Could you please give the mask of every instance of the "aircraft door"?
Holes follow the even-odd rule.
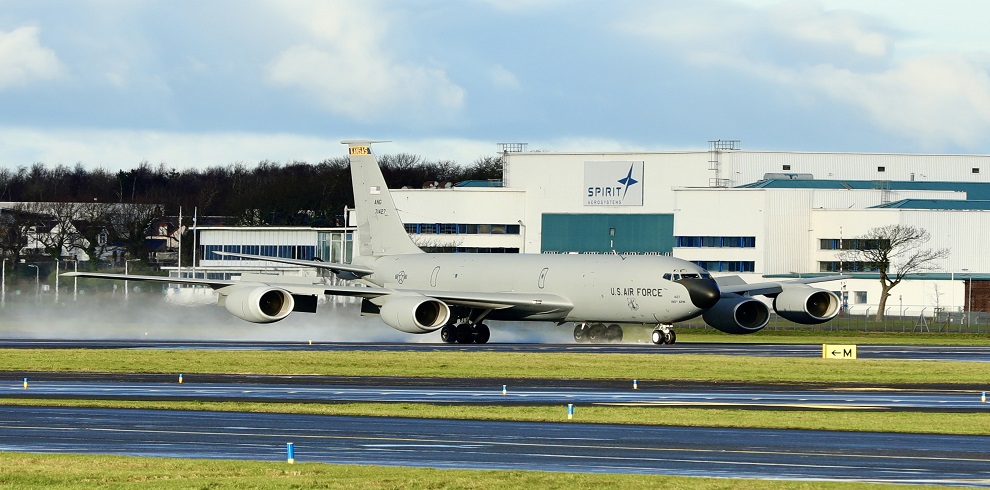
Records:
[[[546,278],[549,270],[548,268],[544,268],[541,272],[538,279],[538,285],[539,289],[544,289],[545,285]]]

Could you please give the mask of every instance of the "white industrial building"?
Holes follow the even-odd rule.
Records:
[[[990,277],[990,264],[981,249],[990,227],[990,156],[741,151],[736,142],[716,141],[708,151],[684,152],[583,153],[505,152],[503,187],[459,186],[435,189],[397,189],[392,191],[400,216],[416,242],[428,250],[458,252],[669,254],[704,265],[715,274],[739,274],[752,283],[763,276],[794,277],[810,274],[831,274],[851,268],[838,257],[842,241],[860,236],[871,228],[891,224],[917,225],[929,231],[933,240],[926,246],[949,249],[948,258],[927,274],[910,277],[892,291],[888,314],[913,315],[934,313],[936,307],[948,312],[983,311],[990,298],[982,287]],[[238,238],[237,233],[263,233],[259,230],[224,229],[201,233],[202,267],[216,270],[267,266],[210,257],[208,250],[252,252],[264,243]],[[849,313],[875,312],[881,289],[875,273],[855,272],[856,278],[824,285],[846,297]],[[313,244],[313,256],[327,261],[348,255],[333,255],[319,246],[318,231],[310,229],[311,238],[292,237],[283,246]],[[269,232],[288,236],[295,231],[275,229]]]

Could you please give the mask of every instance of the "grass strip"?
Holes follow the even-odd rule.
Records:
[[[474,377],[499,379],[637,379],[642,382],[674,380],[700,382],[799,383],[886,385],[942,385],[983,386],[990,380],[990,363],[938,361],[848,360],[701,355],[482,352],[478,351],[397,352],[363,351],[260,351],[37,349],[0,349],[0,371],[135,373],[220,373],[243,374],[427,377]]]
[[[750,410],[710,408],[637,407],[598,405],[580,405],[575,408],[575,419],[566,420],[566,406],[479,406],[396,403],[383,404],[369,403],[313,404],[219,402],[17,399],[0,399],[1,405],[180,410],[191,410],[324,415],[508,421],[627,424],[671,426],[857,431],[972,435],[990,435],[990,409],[985,413],[942,413],[871,411],[769,410]]]
[[[278,489],[287,488],[388,490],[414,488],[445,489],[489,489],[493,490],[527,488],[581,490],[598,488],[712,490],[746,488],[759,490],[854,489],[889,488],[881,485],[839,482],[804,482],[697,478],[656,475],[622,475],[517,471],[463,470],[303,463],[292,465],[286,463],[218,460],[207,460],[52,454],[0,453],[0,487],[19,488],[127,489],[158,490],[199,488],[206,489]]]

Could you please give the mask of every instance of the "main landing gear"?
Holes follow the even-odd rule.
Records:
[[[621,342],[623,337],[623,332],[621,326],[614,324],[607,325],[599,323],[588,324],[586,323],[578,323],[574,329],[574,338],[577,343],[614,343]]]
[[[464,344],[475,343],[482,344],[487,343],[490,338],[490,329],[484,323],[462,323],[458,324],[449,324],[442,327],[440,331],[442,341],[446,343],[457,343]]]
[[[652,333],[651,338],[652,342],[657,345],[674,344],[676,341],[676,335],[670,325],[657,325],[657,326]]]

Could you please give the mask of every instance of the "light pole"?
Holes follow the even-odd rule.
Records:
[[[34,264],[28,264],[28,267],[32,267],[36,269],[36,295],[37,297],[40,293],[40,271],[38,265]]]
[[[55,293],[54,291],[55,299],[55,303],[58,303],[59,289],[59,259],[55,257]]]
[[[124,283],[124,289],[125,289],[124,293],[125,301],[129,300],[129,281],[125,280]],[[126,260],[126,258],[124,262],[125,264],[125,276],[129,275],[128,274],[128,263],[140,260],[141,259],[134,259]]]
[[[971,329],[971,313],[973,308],[972,301],[973,279],[972,273],[969,277],[969,287],[967,303],[968,304],[967,319],[967,324]]]
[[[2,261],[2,266],[0,266],[0,306],[5,306],[6,283],[5,282],[5,267],[7,259],[5,256]]]
[[[971,310],[971,305],[968,303],[971,299],[972,277],[967,268],[963,268],[962,271],[966,273],[969,278],[969,287],[970,291],[966,292],[968,298],[965,303],[965,307],[967,323],[967,327],[969,325],[970,317],[969,313]],[[964,278],[964,286],[967,284]]]

